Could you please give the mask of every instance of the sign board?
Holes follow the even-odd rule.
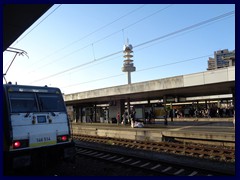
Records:
[[[166,113],[168,112],[166,112],[164,107],[156,107],[155,106],[154,111],[155,118],[160,118],[158,119],[164,118],[166,117],[164,116],[168,115]]]
[[[142,107],[138,107],[136,108],[135,109],[136,112],[135,117],[137,119],[144,119],[143,112],[143,108]]]

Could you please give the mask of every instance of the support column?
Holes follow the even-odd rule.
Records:
[[[80,121],[79,120],[79,106],[76,106],[76,122]]]
[[[166,104],[167,100],[167,96],[163,96],[163,101],[164,107]]]
[[[231,88],[232,98],[233,102],[233,106],[235,110],[235,88]]]
[[[122,121],[122,116],[125,112],[125,101],[124,100],[120,100],[120,118]],[[120,120],[120,122],[121,122],[121,121]]]
[[[72,120],[74,122],[76,122],[76,107],[74,105],[73,107]]]
[[[117,118],[117,114],[119,113],[120,117],[120,121],[122,116],[122,115],[124,111],[124,100],[119,100],[115,101],[112,101],[112,103],[110,103],[109,108],[109,117],[110,121],[114,118],[118,119]]]
[[[96,118],[97,114],[97,110],[96,106],[97,108],[96,104],[93,105],[94,113],[94,122],[97,122],[97,116]]]
[[[208,108],[208,104],[206,99],[205,101],[205,106],[206,110]]]
[[[82,113],[83,115],[82,111],[82,107],[79,107],[79,118],[80,116],[79,120],[82,124],[83,120]]]
[[[163,101],[165,112],[164,121],[164,125],[168,125],[168,123],[167,116],[168,116],[166,108],[167,98],[167,96],[165,96],[163,97]]]
[[[127,72],[128,80],[128,84],[131,84],[131,72]]]
[[[128,118],[128,122],[131,122],[130,115],[130,98],[128,98],[127,100],[127,104]],[[126,125],[126,122],[124,120],[124,125]]]
[[[170,102],[170,110],[169,115],[171,119],[172,123],[173,122],[173,118],[174,114],[173,111],[172,102]]]

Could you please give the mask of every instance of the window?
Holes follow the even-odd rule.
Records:
[[[9,98],[11,110],[12,113],[16,113],[45,112],[58,112],[65,111],[65,105],[63,99],[60,94],[41,93],[25,92],[9,92]]]
[[[13,113],[30,112],[34,112],[38,111],[36,99],[34,93],[26,93],[13,92],[9,93],[9,95],[11,108],[11,112]]]
[[[41,93],[43,94],[38,94],[39,102],[40,106],[40,110],[42,111],[53,112],[65,111],[65,105],[61,96],[62,95],[56,94],[45,94]]]

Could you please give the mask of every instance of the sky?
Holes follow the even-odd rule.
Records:
[[[214,57],[214,51],[226,49],[231,51],[235,49],[235,4],[229,4],[125,4],[55,4],[14,42],[10,47],[22,49],[27,52],[27,56],[17,56],[8,72],[6,76],[7,81],[14,83],[26,85],[59,87],[64,94],[68,94],[115,86],[124,85],[128,83],[127,76],[122,70],[124,58],[123,55],[123,45],[129,42],[133,47],[133,61],[136,71],[131,73],[131,77],[132,83],[147,81],[195,73],[202,72],[207,70],[207,62],[209,57]],[[3,52],[3,73],[5,73],[15,54],[7,51]]]

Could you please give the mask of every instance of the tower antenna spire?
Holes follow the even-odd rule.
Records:
[[[127,38],[127,42],[126,45],[129,45],[129,38]]]

